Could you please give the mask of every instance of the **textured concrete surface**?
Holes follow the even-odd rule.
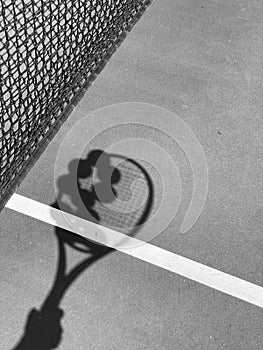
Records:
[[[55,199],[53,182],[54,164],[57,152],[63,138],[74,124],[92,110],[116,103],[131,101],[153,103],[170,110],[182,118],[191,127],[205,151],[209,170],[209,192],[204,211],[195,225],[185,236],[179,233],[178,228],[189,202],[191,193],[191,180],[187,178],[189,166],[178,149],[167,147],[177,159],[183,182],[184,198],[177,216],[167,229],[151,243],[259,285],[263,286],[263,194],[262,190],[263,120],[263,6],[260,0],[233,1],[157,0],[150,7],[83,98],[61,130],[19,188],[18,193],[46,204],[52,204]],[[63,337],[57,349],[72,350],[164,349],[169,350],[261,350],[263,345],[263,311],[259,308],[117,252],[112,252],[89,267],[70,287],[61,304],[65,314],[62,321]],[[23,334],[27,317],[31,308],[39,308],[52,286],[56,268],[58,251],[53,227],[5,209],[1,214],[0,234],[1,238],[1,312],[0,316],[2,349],[12,349]],[[82,255],[69,248],[67,252],[69,267],[77,263]]]

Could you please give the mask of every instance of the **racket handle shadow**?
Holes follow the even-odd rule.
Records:
[[[103,246],[97,245],[94,243],[89,241],[83,237],[82,237],[59,228],[56,228],[56,232],[58,241],[59,257],[56,275],[54,283],[52,288],[43,304],[42,303],[41,312],[49,312],[49,310],[56,309],[58,308],[63,297],[66,292],[69,288],[72,283],[92,264],[99,259],[106,255],[110,253],[113,249]],[[66,244],[74,248],[79,251],[84,251],[74,246],[74,243],[80,243],[83,245],[85,244],[88,249],[84,252],[89,255],[87,258],[85,258],[73,268],[72,268],[68,274],[66,274],[67,265],[66,262],[66,252],[65,248]]]

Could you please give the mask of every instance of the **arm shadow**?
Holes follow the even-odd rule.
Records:
[[[63,332],[61,321],[65,313],[60,304],[66,292],[75,280],[89,267],[96,261],[105,257],[115,250],[113,249],[93,242],[79,235],[55,226],[55,231],[58,247],[58,259],[56,275],[50,291],[39,309],[34,308],[29,312],[24,330],[23,336],[13,350],[45,350],[56,349],[61,342]],[[57,182],[58,190],[57,201],[50,206],[56,209],[84,218],[97,224],[101,222],[99,215],[94,208],[94,204],[98,199],[92,188],[83,190],[78,185],[78,193],[72,189],[80,179],[84,179],[92,176],[98,158],[102,159],[104,179],[107,172],[111,177],[110,184],[112,191],[108,191],[111,195],[106,193],[105,197],[108,204],[115,199],[110,197],[114,193],[115,194],[113,186],[120,180],[121,175],[118,169],[113,169],[110,163],[110,155],[100,150],[94,150],[89,153],[86,159],[76,159],[71,162],[68,167],[68,174],[60,177]],[[79,263],[66,274],[67,267],[66,256],[66,246],[69,246],[84,253],[84,259]],[[153,199],[153,186],[150,178],[145,169],[134,161],[130,160],[139,167],[146,177],[149,188],[149,196],[147,205],[143,214],[140,218],[138,224],[141,225],[146,221],[151,211]],[[87,210],[84,215],[83,210],[83,204]],[[63,205],[63,195],[66,199]],[[136,235],[136,228],[132,234]]]

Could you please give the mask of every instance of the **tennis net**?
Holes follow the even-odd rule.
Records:
[[[70,113],[85,89],[89,87],[129,31],[152,1],[150,0],[0,0],[0,211],[26,175]]]

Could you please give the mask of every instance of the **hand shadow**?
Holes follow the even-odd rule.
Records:
[[[65,293],[69,287],[85,269],[89,267],[94,262],[112,252],[114,249],[101,245],[95,243],[81,236],[60,228],[56,226],[55,233],[57,238],[59,254],[59,258],[55,280],[51,289],[44,302],[39,310],[32,309],[29,313],[23,337],[13,350],[48,350],[57,348],[61,341],[63,331],[60,322],[65,312],[59,306]],[[82,189],[79,185],[79,180],[88,178],[93,175],[97,160],[100,158],[98,173],[101,187],[103,188],[103,201],[108,203],[112,201],[117,194],[113,186],[120,181],[121,177],[120,171],[111,165],[110,155],[100,150],[94,150],[89,153],[86,159],[74,160],[68,166],[69,174],[60,177],[57,183],[59,190],[57,201],[53,203],[52,207],[96,223],[100,222],[99,214],[94,209],[94,205],[98,199],[93,185],[90,190]],[[66,255],[65,248],[68,245],[79,251],[85,253],[87,257],[75,267],[66,275]],[[138,223],[140,225],[147,220],[151,210],[153,195],[153,188],[151,180],[146,171],[136,161],[128,160],[136,165],[144,174],[147,180],[149,188],[149,196],[145,210]],[[54,210],[53,216],[59,223],[60,212]],[[87,218],[87,211],[83,212],[83,204],[89,213]],[[72,190],[77,185],[77,191]],[[134,229],[133,234],[135,234],[137,229]],[[63,195],[66,199],[63,201]]]

